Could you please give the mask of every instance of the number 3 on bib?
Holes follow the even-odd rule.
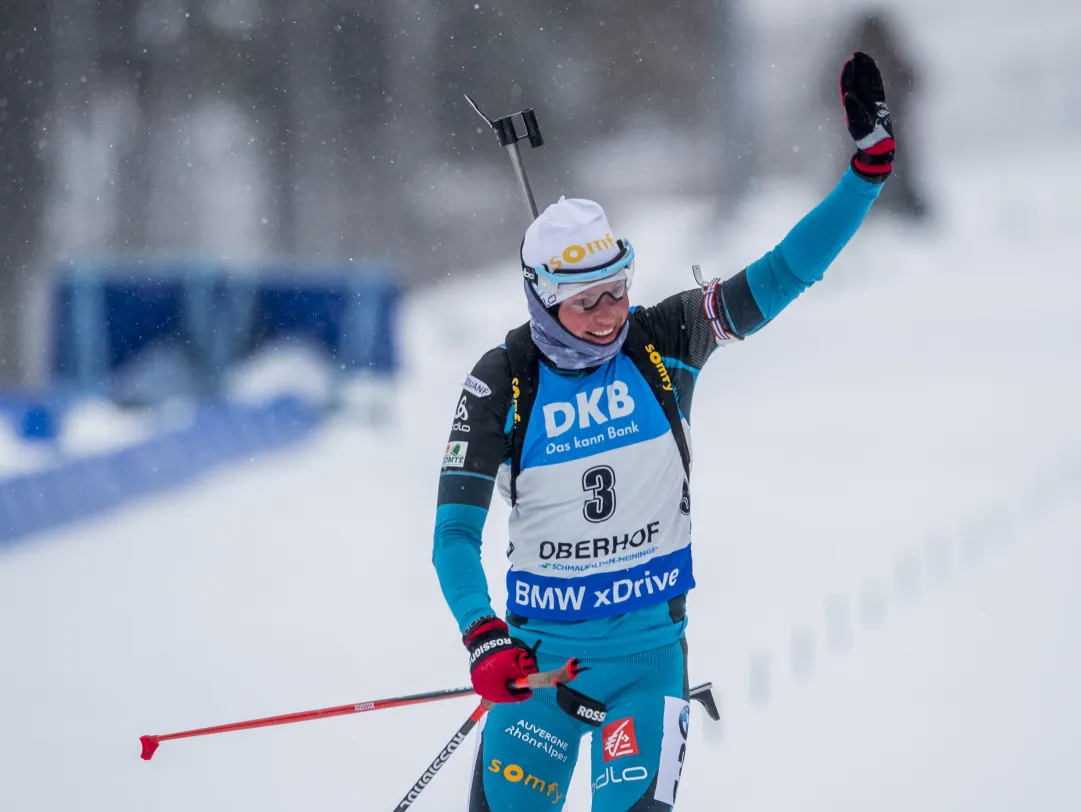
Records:
[[[591,495],[584,501],[583,512],[584,516],[589,522],[598,523],[606,521],[614,514],[616,507],[616,495],[614,491],[615,475],[611,467],[602,465],[590,468],[583,474],[582,483],[583,490]]]

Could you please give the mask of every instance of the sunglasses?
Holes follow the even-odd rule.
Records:
[[[596,308],[604,296],[609,296],[613,301],[618,302],[626,296],[629,286],[628,280],[623,279],[607,285],[598,285],[585,290],[565,300],[564,304],[579,312],[587,312]]]
[[[550,270],[546,264],[531,266],[522,263],[522,272],[545,307],[551,307],[578,295],[574,291],[585,283],[600,282],[624,269],[628,280],[632,278],[634,267],[634,250],[629,241],[617,240],[620,251],[615,259],[603,265],[587,268],[566,269],[561,267],[555,271]],[[586,302],[595,307],[596,301]]]

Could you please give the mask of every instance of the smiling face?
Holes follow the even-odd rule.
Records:
[[[624,281],[591,287],[583,295],[570,298],[559,305],[558,318],[563,327],[577,337],[598,344],[608,344],[615,340],[629,313],[629,299]],[[614,298],[616,293],[620,294],[619,298]]]

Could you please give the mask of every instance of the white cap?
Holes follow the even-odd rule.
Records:
[[[521,253],[523,264],[532,267],[547,266],[549,271],[571,271],[605,266],[617,258],[622,252],[601,205],[589,200],[560,198],[557,203],[548,206],[526,230]]]

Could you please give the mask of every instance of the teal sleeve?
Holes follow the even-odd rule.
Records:
[[[443,504],[437,507],[434,540],[433,561],[442,592],[462,632],[476,619],[485,615],[494,615],[481,560],[482,533],[487,514],[487,508],[458,504]]]
[[[795,225],[781,243],[746,269],[746,281],[762,318],[754,329],[758,329],[773,318],[806,289],[822,278],[826,270],[856,232],[882,188],[882,184],[875,184],[862,180],[849,168],[831,193]]]

